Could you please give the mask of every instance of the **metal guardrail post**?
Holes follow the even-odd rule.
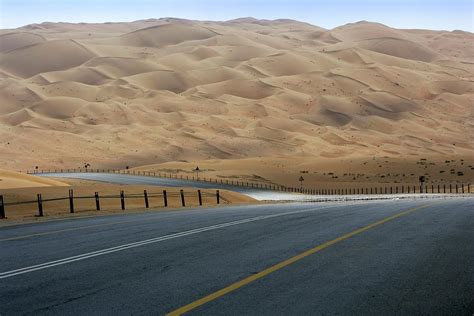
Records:
[[[73,189],[69,189],[69,199],[70,213],[74,213],[74,208],[73,193]]]
[[[216,190],[216,200],[217,204],[220,204],[220,195],[219,190]]]
[[[144,190],[144,195],[145,207],[148,208],[149,208],[149,202],[148,197],[147,190]]]
[[[0,195],[0,219],[4,219],[6,218],[5,209],[4,200],[3,195]]]
[[[164,208],[165,207],[169,206],[168,205],[167,194],[166,190],[163,190]]]
[[[185,200],[184,193],[183,189],[180,190],[181,202],[182,206],[185,207]]]
[[[95,196],[96,210],[99,211],[100,211],[100,202],[99,193],[97,192],[95,192]]]
[[[198,194],[198,197],[199,205],[202,206],[202,201],[201,190],[197,190]]]
[[[42,197],[41,193],[38,193],[37,196],[38,211],[38,215],[39,217],[43,217],[43,206]]]
[[[122,210],[125,210],[125,198],[124,191],[120,191],[121,207]]]

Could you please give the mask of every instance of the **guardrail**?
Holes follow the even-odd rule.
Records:
[[[101,195],[97,192],[90,196],[75,196],[73,189],[69,189],[69,193],[67,197],[43,199],[42,194],[38,192],[36,200],[32,200],[13,202],[6,202],[4,196],[0,194],[0,219],[6,219],[6,207],[28,204],[37,204],[37,212],[36,216],[40,217],[44,217],[44,204],[48,202],[59,201],[69,201],[69,213],[75,213],[75,201],[82,199],[91,199],[95,200],[95,205],[96,211],[101,211],[101,202],[105,199],[120,199],[120,206],[121,210],[126,210],[126,201],[130,199],[143,199],[143,205],[146,209],[150,207],[150,198],[161,198],[163,203],[163,207],[168,207],[169,198],[178,197],[179,196],[182,208],[186,206],[186,196],[188,199],[192,193],[197,198],[199,206],[203,206],[203,197],[212,197],[216,199],[216,204],[220,204],[221,199],[227,202],[229,201],[221,196],[219,190],[216,190],[215,194],[198,190],[195,192],[186,192],[182,189],[178,192],[168,192],[164,190],[161,192],[149,192],[145,189],[142,194],[135,193],[131,194],[126,194],[123,190],[117,195]]]
[[[441,184],[407,185],[382,185],[378,187],[361,187],[337,189],[321,188],[303,188],[289,187],[274,183],[259,183],[244,181],[218,179],[209,177],[187,176],[168,173],[145,171],[104,169],[95,169],[86,168],[82,169],[69,169],[27,170],[27,174],[67,173],[104,173],[133,175],[174,179],[203,182],[222,184],[255,189],[297,193],[313,195],[336,195],[375,194],[391,194],[406,193],[421,194],[425,193],[450,194],[454,193],[459,194],[472,193],[470,184],[457,183]]]

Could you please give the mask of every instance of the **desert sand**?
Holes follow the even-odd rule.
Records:
[[[0,169],[0,190],[7,189],[21,188],[36,187],[58,187],[69,186],[65,183],[64,182],[48,178],[44,178],[15,172],[11,171],[5,170]]]
[[[312,160],[305,157],[301,158],[294,157],[272,158],[253,158],[233,160],[207,160],[197,162],[199,169],[199,179],[208,178],[226,181],[237,181],[257,185],[283,185],[295,188],[318,189],[384,188],[418,185],[420,176],[424,176],[427,185],[441,186],[451,184],[474,184],[474,164],[467,163],[468,159],[448,160],[442,160],[421,158],[416,161],[385,156],[379,159],[371,158],[321,158]],[[196,165],[191,162],[170,162],[166,163],[142,166],[131,169],[139,171],[149,171],[197,178]],[[471,185],[471,191],[474,192],[474,185]],[[302,183],[298,180],[303,177]]]
[[[13,221],[30,222],[44,219],[48,220],[54,218],[90,216],[98,216],[108,214],[142,211],[148,210],[155,211],[161,211],[171,209],[182,208],[180,195],[180,188],[172,187],[110,184],[92,181],[69,179],[63,179],[62,186],[54,180],[44,181],[50,185],[30,187],[20,187],[0,188],[0,192],[6,204],[5,209],[8,225]],[[220,206],[232,204],[253,204],[259,202],[252,198],[238,193],[220,189]],[[199,207],[197,188],[184,188],[186,207]],[[216,206],[216,191],[209,189],[201,189],[203,206]],[[65,198],[69,197],[69,189],[73,190],[75,198],[74,205],[75,213],[71,214],[69,210],[69,200],[45,201],[49,199]],[[37,217],[38,209],[36,201],[38,193],[42,193],[44,217]],[[120,191],[124,191],[126,210],[121,210],[121,204],[119,196]],[[168,208],[164,207],[163,197],[156,194],[161,194],[163,190],[167,190],[168,202]],[[95,191],[99,193],[100,201],[100,211],[97,211],[94,196]],[[146,189],[149,196],[149,209],[145,208],[145,204],[143,194]],[[14,205],[7,204],[27,201],[33,201],[33,203]],[[91,197],[80,199],[76,197]]]
[[[295,185],[299,173],[307,171],[308,181],[320,182],[329,181],[415,181],[421,173],[441,181],[472,181],[474,177],[474,34],[462,31],[442,31],[395,29],[381,24],[363,21],[348,24],[330,30],[293,20],[260,20],[245,18],[224,22],[198,21],[165,18],[132,22],[95,24],[45,23],[0,31],[0,161],[3,169],[76,168],[88,163],[94,168],[184,169],[187,173],[199,163],[213,176],[238,177],[260,177],[272,182]]]

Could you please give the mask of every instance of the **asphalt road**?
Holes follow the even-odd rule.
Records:
[[[282,200],[295,199],[295,197],[299,197],[299,199],[304,199],[303,195],[284,192],[279,192],[267,190],[220,183],[199,181],[154,177],[124,174],[102,173],[47,173],[43,174],[38,174],[39,176],[59,178],[69,178],[89,180],[118,184],[139,185],[152,185],[174,187],[192,187],[206,189],[225,189],[244,194],[260,200]]]
[[[443,198],[451,197],[449,194],[397,194],[349,195],[319,195],[321,196],[286,192],[282,192],[248,187],[211,182],[196,181],[135,175],[107,173],[45,173],[38,176],[61,178],[69,178],[82,179],[119,184],[152,185],[174,187],[190,187],[210,189],[223,189],[235,191],[261,201],[299,201],[334,200],[381,199]],[[452,196],[460,196],[456,194]]]
[[[61,178],[72,178],[89,180],[121,184],[151,185],[155,185],[177,187],[182,187],[189,186],[201,188],[216,188],[216,187],[229,189],[238,192],[261,191],[268,191],[262,189],[250,188],[222,183],[221,183],[187,180],[183,179],[165,178],[156,177],[125,174],[103,173],[45,173],[37,175],[39,176]]]
[[[183,307],[191,314],[231,314],[238,315],[295,314],[472,315],[474,308],[474,199],[463,198],[440,201],[357,202],[342,204],[300,203],[192,209],[177,211],[139,213],[53,221],[0,228],[0,315],[33,314],[108,314],[112,315],[143,314],[159,315],[171,312]]]

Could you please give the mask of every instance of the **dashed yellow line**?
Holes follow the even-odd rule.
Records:
[[[333,245],[356,235],[360,234],[373,228],[398,218],[409,214],[432,205],[432,204],[412,208],[388,217],[353,231],[349,233],[324,243],[288,259],[250,276],[228,286],[206,296],[191,303],[177,309],[167,314],[171,316],[181,315],[205,304],[215,300],[248,284],[286,267],[292,264]]]

